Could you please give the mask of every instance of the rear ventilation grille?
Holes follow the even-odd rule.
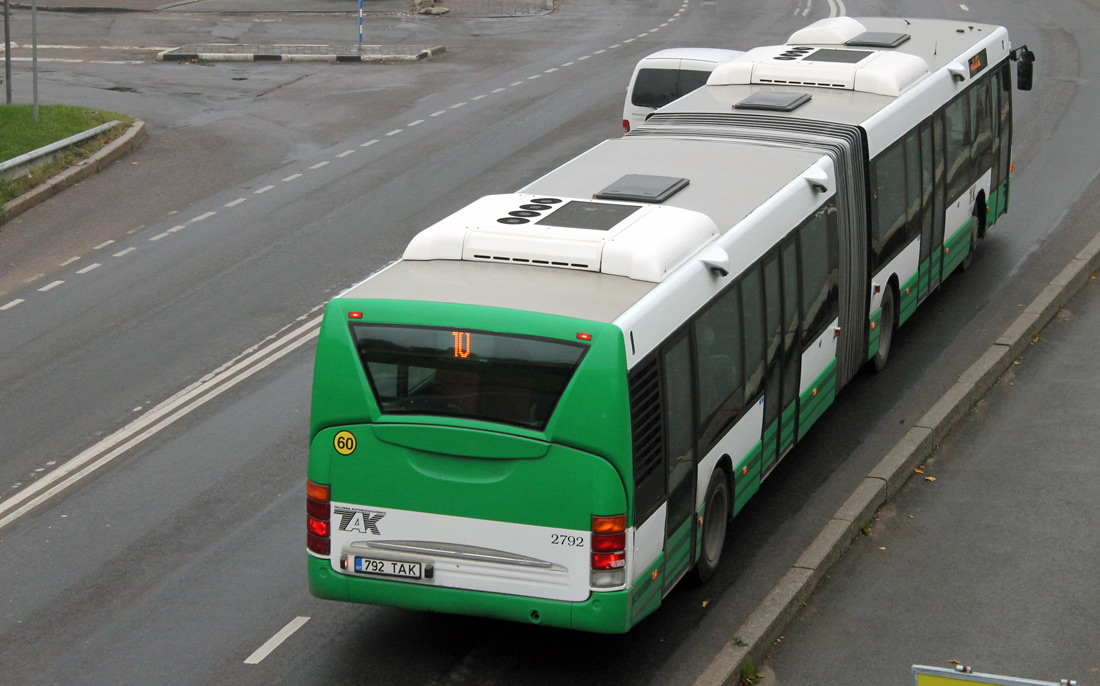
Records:
[[[664,495],[665,489],[663,462],[664,431],[663,426],[658,360],[654,359],[634,370],[629,379],[629,388],[632,436],[634,481],[636,492],[635,506],[637,523],[642,522],[657,509]]]
[[[528,258],[494,255],[476,254],[472,256],[474,260],[498,262],[510,262],[520,264],[530,264],[542,266],[548,266],[569,268],[590,269],[590,265],[586,264]]]

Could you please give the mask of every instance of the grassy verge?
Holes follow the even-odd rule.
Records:
[[[52,162],[35,167],[31,173],[12,180],[0,180],[0,204],[5,203],[92,155],[111,141],[124,134],[128,126],[134,119],[127,115],[74,106],[48,105],[39,107],[39,121],[34,123],[32,107],[28,105],[0,106],[0,163],[113,120],[120,120],[123,124],[71,148]]]

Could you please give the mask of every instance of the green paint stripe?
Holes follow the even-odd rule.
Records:
[[[690,560],[692,521],[690,517],[667,539],[665,554],[667,562],[665,569],[666,578],[676,575],[689,564]]]
[[[943,267],[943,277],[945,278],[956,269],[966,256],[969,250],[970,234],[970,229],[973,218],[966,221],[961,228],[956,231],[945,243],[945,253]]]
[[[734,481],[734,514],[737,514],[759,489],[762,466],[763,442],[759,440],[753,447],[742,459],[735,468]]]
[[[872,312],[869,319],[868,334],[868,351],[867,360],[872,359],[877,353],[879,347],[881,328],[879,325],[882,317],[882,310],[880,308]]]
[[[898,326],[902,325],[915,311],[918,303],[917,284],[919,271],[911,276],[901,287],[899,296],[901,300],[898,316]]]
[[[664,554],[660,552],[654,562],[645,569],[642,574],[635,578],[630,592],[631,596],[631,617],[632,623],[636,623],[659,607],[661,602],[663,581],[660,577],[660,570],[664,564]]]

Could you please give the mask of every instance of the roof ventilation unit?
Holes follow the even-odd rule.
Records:
[[[623,177],[594,195],[597,199],[655,203],[663,203],[689,184],[689,179],[652,175],[629,174]]]
[[[835,17],[822,19],[792,34],[786,43],[793,45],[842,45],[866,32],[866,27],[856,19],[849,17]]]
[[[884,32],[872,32],[868,31],[846,42],[845,45],[853,47],[864,47],[890,49],[899,47],[911,38],[911,34]]]

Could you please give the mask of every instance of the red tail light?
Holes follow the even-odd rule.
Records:
[[[627,547],[626,524],[626,514],[611,516],[593,516],[592,521],[591,550],[591,585],[596,588],[607,588],[621,586],[625,583],[626,551]]]
[[[630,125],[629,120],[625,119],[622,120],[623,131],[624,135],[630,131]]]
[[[307,481],[307,549],[319,555],[328,555],[331,549],[330,532],[330,486]]]

